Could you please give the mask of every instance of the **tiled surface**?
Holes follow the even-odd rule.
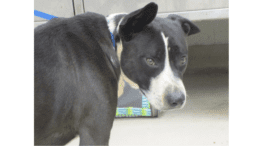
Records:
[[[130,118],[116,119],[114,122],[113,128],[111,132],[110,143],[109,141],[110,146],[116,146],[133,145],[131,146],[146,145],[170,146],[174,145],[179,146],[185,145],[186,146],[193,146],[228,145],[228,113],[229,109],[228,104],[228,74],[223,71],[207,73],[201,71],[194,74],[185,75],[184,82],[186,88],[188,97],[187,100],[186,105],[183,109],[164,112],[160,112],[158,118]],[[67,145],[79,145],[79,137],[78,136]]]

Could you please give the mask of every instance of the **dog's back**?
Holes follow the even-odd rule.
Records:
[[[113,58],[113,64],[107,56],[115,56],[112,45],[105,17],[94,13],[88,13],[70,18],[56,18],[51,20],[45,24],[35,28],[34,52],[35,58],[34,64],[35,94],[34,106],[35,110],[35,145],[56,144],[62,145],[66,143],[78,134],[82,137],[87,136],[81,139],[81,143],[86,143],[83,141],[88,141],[88,143],[103,143],[108,141],[109,135],[103,135],[99,132],[109,133],[112,125],[115,114],[117,101],[117,84],[119,73],[118,58]]]

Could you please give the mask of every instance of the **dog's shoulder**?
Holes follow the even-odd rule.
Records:
[[[119,62],[113,47],[110,34],[105,16],[96,13],[89,12],[69,18],[55,18],[51,20],[46,23],[35,28],[35,45],[35,55],[38,59],[39,62],[47,61],[53,58],[54,62],[58,62],[57,58],[62,58],[59,56],[70,56],[74,55],[77,59],[78,63],[81,64],[84,62],[92,66],[101,67],[100,63],[101,64],[107,64],[104,62],[110,61],[109,66],[112,65],[114,69],[111,69],[116,72],[116,76],[120,75],[119,74]]]

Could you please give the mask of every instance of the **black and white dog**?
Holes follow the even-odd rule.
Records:
[[[56,18],[51,20],[45,24],[35,28],[35,106],[35,115],[34,119],[35,127],[35,145],[64,145],[79,134],[80,138],[80,145],[108,145],[111,130],[116,112],[118,92],[119,88],[120,80],[124,80],[130,83],[133,87],[138,88],[148,99],[153,107],[159,110],[166,110],[183,107],[186,99],[186,92],[182,81],[182,77],[187,66],[188,56],[186,37],[199,32],[199,28],[187,19],[176,15],[170,15],[166,18],[160,18],[156,17],[158,6],[154,3],[150,3],[143,8],[128,14],[119,14],[111,15],[106,18],[104,16],[90,12],[70,18]],[[116,47],[113,47],[110,32],[114,35]]]

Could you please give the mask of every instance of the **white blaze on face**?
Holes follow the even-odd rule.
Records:
[[[175,89],[178,89],[185,94],[185,99],[186,97],[186,92],[182,80],[175,76],[170,66],[169,53],[167,52],[171,49],[168,48],[168,37],[166,38],[164,34],[165,33],[161,33],[165,46],[165,57],[164,68],[160,74],[154,78],[151,79],[150,83],[149,90],[144,91],[145,94],[149,101],[153,106],[159,110],[169,109],[170,107],[167,102],[167,99],[163,99],[167,96],[168,93],[174,92]],[[183,106],[185,104],[184,102]]]

